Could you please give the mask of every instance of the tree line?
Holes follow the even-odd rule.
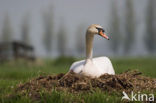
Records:
[[[119,53],[120,45],[122,49],[123,47],[122,54],[127,55],[131,52],[132,49],[135,45],[136,40],[135,36],[138,34],[136,34],[137,26],[138,26],[136,21],[136,17],[134,9],[134,5],[133,0],[126,0],[124,1],[125,5],[125,9],[123,13],[123,18],[122,18],[124,22],[122,23],[121,24],[121,19],[119,19],[119,11],[117,8],[117,2],[116,0],[112,0],[112,7],[110,23],[111,27],[110,26],[112,33],[111,31],[112,36],[111,34],[113,40],[111,40],[111,46],[110,46],[115,55]],[[155,7],[156,1],[154,0],[148,0],[144,15],[145,17],[145,24],[146,26],[144,30],[143,41],[143,42],[145,46],[147,51],[151,54],[155,54],[156,52],[156,11]],[[141,37],[140,39],[142,39]]]
[[[112,51],[114,55],[118,55],[118,54],[122,53],[122,55],[127,55],[131,53],[131,51],[135,45],[135,41],[136,41],[135,37],[137,28],[136,17],[134,9],[134,5],[133,0],[126,0],[124,1],[125,5],[125,9],[123,13],[123,16],[122,21],[119,15],[118,4],[116,0],[112,0],[111,5],[112,3],[111,13],[110,18],[111,16],[110,23],[110,31],[111,36],[110,45]],[[42,18],[44,30],[42,37],[42,43],[47,55],[51,55],[52,49],[53,48],[54,36],[57,36],[57,49],[59,53],[57,53],[61,56],[66,56],[67,50],[67,44],[68,40],[67,39],[68,35],[67,34],[67,30],[65,26],[64,20],[60,20],[59,28],[57,34],[58,35],[55,35],[54,30],[54,13],[51,7],[49,10],[43,12]],[[155,7],[156,1],[154,0],[148,0],[146,10],[144,15],[145,17],[145,22],[146,26],[144,31],[143,42],[145,46],[147,51],[151,54],[155,54],[156,50],[156,11]],[[76,54],[80,55],[80,57],[84,54],[85,48],[84,29],[86,29],[84,24],[80,24],[77,28],[77,30],[75,33],[75,48]],[[21,32],[21,41],[22,41],[27,44],[31,44],[30,31],[30,14],[26,14],[23,18],[20,28]],[[9,42],[13,40],[13,27],[10,22],[9,14],[7,14],[4,19],[1,37],[0,36],[0,41],[2,41]],[[120,50],[121,48],[122,52]]]

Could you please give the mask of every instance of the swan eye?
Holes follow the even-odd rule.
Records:
[[[99,33],[100,31],[105,32],[105,30],[101,28],[96,27],[96,28],[98,31]]]

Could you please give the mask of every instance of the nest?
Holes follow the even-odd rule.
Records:
[[[115,91],[122,93],[122,91],[126,91],[124,92],[128,93],[132,91],[145,91],[156,92],[156,79],[154,78],[152,78],[141,75],[143,73],[136,71],[128,71],[123,73],[114,75],[105,74],[101,76],[98,78],[92,78],[85,76],[79,75],[72,72],[65,74],[62,73],[57,75],[40,76],[27,82],[23,84],[19,84],[15,90],[16,92],[24,95],[24,94],[28,93],[30,97],[36,98],[40,98],[40,90],[52,91],[54,89],[58,91],[65,91],[73,93],[86,92],[90,92],[95,90],[98,88],[103,91],[112,92],[117,92]]]

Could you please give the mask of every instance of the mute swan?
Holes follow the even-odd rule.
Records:
[[[107,39],[108,40],[109,40],[108,36],[103,32],[105,32],[103,28],[99,25],[95,24],[91,24],[93,25],[89,26],[86,32],[86,59],[84,60],[79,61],[75,62],[71,65],[70,70],[71,71],[75,72],[75,73],[84,75],[89,76],[95,78],[93,77],[98,77],[105,73],[111,74],[115,74],[112,64],[109,58],[107,57],[101,57],[93,58],[92,60],[93,49],[92,51],[93,47],[93,39],[95,34],[97,34]]]

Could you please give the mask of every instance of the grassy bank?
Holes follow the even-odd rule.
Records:
[[[26,102],[24,103],[32,102],[30,98],[26,97],[5,99],[5,96],[13,91],[17,84],[26,82],[27,81],[31,79],[40,75],[54,74],[61,73],[66,73],[68,70],[71,64],[71,63],[76,60],[72,58],[57,58],[59,59],[51,60],[46,60],[40,61],[40,63],[39,64],[35,64],[23,62],[18,63],[14,62],[0,64],[0,94],[1,100],[0,102],[10,102],[15,103],[13,102],[22,103]],[[120,101],[121,97],[119,97],[114,94],[115,95],[110,95],[106,93],[104,93],[99,90],[96,91],[91,93],[84,94],[84,93],[75,95],[68,93],[62,91],[62,92],[53,91],[52,93],[45,93],[43,90],[41,93],[43,102],[52,102],[52,101],[56,103],[67,102],[67,103],[76,101],[78,102],[95,103],[105,103],[107,102],[112,103],[116,103],[116,101]],[[133,59],[112,59],[112,62],[114,67],[117,74],[127,70],[130,69],[136,69],[140,71],[145,75],[151,77],[156,78],[156,59],[146,58],[137,58]]]

